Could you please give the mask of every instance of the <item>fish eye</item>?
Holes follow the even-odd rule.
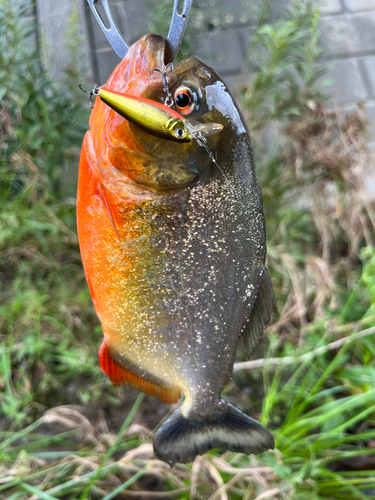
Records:
[[[177,106],[181,109],[186,109],[189,105],[191,101],[191,99],[188,93],[184,90],[181,90],[176,96],[175,101]]]
[[[178,88],[175,92],[174,97],[175,104],[177,109],[183,112],[183,114],[187,114],[191,112],[195,106],[195,104],[192,91],[187,87],[183,86]]]

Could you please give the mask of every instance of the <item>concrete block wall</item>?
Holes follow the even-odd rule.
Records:
[[[330,70],[326,78],[333,80],[326,89],[342,110],[350,111],[359,100],[365,102],[368,115],[371,121],[371,140],[375,146],[375,0],[314,0],[321,9],[320,29],[321,33],[320,42],[326,49],[322,57],[330,66]],[[70,14],[77,1],[85,43],[83,48],[88,69],[93,71],[93,81],[104,84],[119,60],[107,41],[90,10],[86,0],[66,0],[57,3],[53,0],[37,0],[36,8],[32,8],[32,0],[21,0],[30,6],[28,19],[37,18],[48,49],[46,57],[54,77],[58,80],[62,78],[62,70],[66,64],[68,55],[64,47],[64,39]],[[205,9],[210,9],[211,33],[202,33],[196,54],[213,67],[222,75],[229,86],[233,88],[241,77],[241,71],[254,25],[254,8],[260,5],[262,0],[193,0]],[[127,41],[131,44],[147,32],[153,0],[108,0],[117,24]],[[291,0],[273,0],[271,17],[276,20],[282,15]]]
[[[68,48],[71,25],[71,18],[76,8],[77,11],[79,23],[82,34],[82,45],[77,49],[80,53],[80,59],[82,63],[82,68],[86,74],[92,76],[90,39],[85,14],[85,5],[82,1],[66,0],[58,2],[51,0],[36,0],[36,8],[41,44],[46,66],[52,73],[57,81],[61,82],[66,78],[65,71],[69,65],[71,54]]]
[[[320,29],[321,33],[320,42],[326,48],[322,58],[329,64],[330,70],[325,78],[333,82],[325,89],[344,112],[352,110],[358,101],[364,101],[371,123],[370,136],[375,145],[375,0],[315,0],[321,11]],[[241,77],[241,72],[253,28],[254,0],[224,0],[220,2],[216,1],[218,8],[222,7],[221,13],[214,22],[214,30],[207,36],[203,36],[199,43],[197,55],[214,68],[224,77],[229,86],[233,88]],[[147,32],[147,23],[150,15],[147,0],[111,0],[110,3],[117,23],[126,39],[131,43]],[[95,77],[100,83],[104,83],[119,60],[105,39],[87,5],[86,12],[91,31]],[[276,20],[290,3],[286,0],[273,1],[271,17]],[[204,0],[195,0],[201,2],[204,6]]]
[[[370,130],[370,140],[375,147],[375,0],[326,0],[322,10],[322,18],[320,23],[321,37],[320,41],[325,48],[324,58],[332,67],[328,75],[332,82],[327,91],[339,105],[343,112],[352,110],[358,101],[365,102],[367,115],[371,121]]]
[[[20,5],[25,8],[24,16],[22,18],[22,24],[29,26],[34,24],[35,25],[37,21],[37,15],[35,2],[32,0],[19,0]],[[36,31],[28,38],[26,46],[30,52],[30,53],[36,50],[38,46],[38,38]]]
[[[198,42],[197,55],[223,75],[236,76],[240,72],[246,52],[254,19],[253,13],[254,5],[262,0],[209,0],[194,0],[194,5],[198,4],[204,9],[208,9],[212,17],[210,22],[212,26],[208,35],[205,31]],[[149,32],[148,25],[151,20],[152,10],[150,0],[108,0],[116,23],[127,42],[131,44]],[[90,8],[87,3],[86,10],[87,18],[92,42],[94,69],[94,73],[98,81],[105,82],[119,61],[106,39],[91,12]],[[284,0],[275,2],[281,4]],[[167,33],[162,33],[165,37]]]
[[[132,44],[142,36],[148,33],[148,24],[150,13],[151,0],[108,0],[112,15],[120,31],[123,35],[128,44]],[[95,81],[100,84],[104,84],[120,60],[111,47],[92,13],[87,1],[81,0],[85,3],[86,17],[89,33],[92,52],[92,62]],[[106,18],[103,8],[99,2],[98,9],[104,21]]]
[[[39,47],[41,50],[45,65],[51,74],[56,83],[61,84],[66,77],[65,71],[69,65],[71,55],[67,47],[70,25],[70,20],[74,10],[77,9],[79,20],[79,24],[82,34],[83,43],[80,49],[82,57],[82,66],[88,77],[93,78],[92,64],[91,60],[92,54],[85,11],[85,1],[81,0],[66,0],[58,3],[52,0],[14,0],[14,2],[27,8],[21,22],[30,24],[34,23],[37,28],[27,41],[26,47],[31,53]]]

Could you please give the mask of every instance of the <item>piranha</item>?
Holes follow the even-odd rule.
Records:
[[[253,147],[245,122],[227,87],[218,74],[194,55],[174,66],[168,65],[168,53],[165,39],[159,35],[147,35],[134,44],[103,87],[94,89],[95,105],[90,118],[90,129],[84,139],[80,163],[77,212],[80,247],[86,276],[96,311],[103,327],[104,339],[99,351],[100,366],[114,384],[129,384],[170,404],[176,403],[183,394],[183,403],[157,431],[153,441],[155,456],[171,464],[188,462],[214,448],[246,453],[260,453],[274,447],[273,437],[265,427],[222,399],[221,392],[230,379],[238,342],[242,337],[247,355],[255,347],[270,317],[273,304],[272,286],[265,265],[266,252],[265,229],[261,190],[257,181]]]

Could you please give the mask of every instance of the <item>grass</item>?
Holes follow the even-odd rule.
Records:
[[[348,342],[330,359],[326,356],[301,361],[297,356],[292,371],[281,364],[274,371],[265,365],[266,394],[261,421],[275,430],[276,450],[257,457],[250,457],[228,452],[222,454],[210,453],[187,465],[177,465],[172,469],[166,464],[154,459],[151,442],[152,432],[144,427],[130,424],[141,403],[143,395],[139,397],[118,433],[99,433],[82,414],[80,408],[60,407],[46,411],[40,419],[16,432],[10,431],[3,432],[0,452],[4,466],[9,466],[10,474],[1,479],[0,492],[9,494],[7,498],[27,498],[25,492],[38,488],[47,496],[39,498],[61,498],[64,494],[76,499],[96,498],[111,498],[114,493],[135,485],[128,493],[128,497],[159,498],[255,498],[265,492],[273,492],[269,498],[302,498],[306,499],[335,498],[375,498],[375,493],[366,495],[365,491],[375,487],[375,480],[371,466],[374,456],[375,429],[372,420],[375,409],[374,368],[363,360],[367,355],[364,340],[359,338],[353,342]],[[359,457],[362,461],[362,469],[356,469]],[[53,426],[53,435],[45,434]],[[55,447],[60,451],[49,451]]]
[[[30,56],[23,45],[30,29],[19,22],[23,9],[8,0],[0,0],[0,119],[0,191],[2,203],[0,221],[0,499],[69,499],[154,498],[260,500],[375,499],[375,363],[375,296],[374,205],[366,198],[362,184],[363,169],[373,159],[366,147],[366,122],[362,108],[344,118],[321,103],[322,91],[317,82],[324,69],[317,64],[318,13],[306,3],[272,26],[261,20],[251,45],[253,76],[240,91],[242,102],[255,141],[267,221],[269,265],[277,299],[274,319],[256,354],[262,358],[245,363],[241,348],[233,376],[239,389],[229,385],[224,396],[271,428],[276,440],[276,450],[255,457],[216,451],[197,458],[192,464],[170,466],[154,458],[151,441],[156,427],[169,408],[133,390],[113,387],[100,371],[96,354],[102,335],[83,274],[76,233],[74,192],[80,144],[87,125],[88,103],[77,91],[79,61],[72,59],[69,84],[63,92],[56,90],[38,62],[37,54]],[[278,131],[272,148],[264,148],[263,128]],[[296,206],[293,200],[308,193],[310,203]],[[296,63],[301,84],[289,70]]]

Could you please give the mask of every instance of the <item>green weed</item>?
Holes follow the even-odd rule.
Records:
[[[368,158],[365,144],[366,121],[361,109],[343,119],[320,103],[323,96],[318,83],[325,69],[318,64],[318,12],[307,3],[301,3],[273,26],[262,12],[247,63],[254,74],[242,90],[243,104],[257,146],[267,222],[269,261],[276,299],[275,319],[261,348],[265,358],[251,361],[252,371],[242,364],[235,365],[235,379],[241,390],[235,394],[245,408],[273,430],[277,450],[254,457],[216,450],[196,459],[194,464],[170,466],[154,458],[151,441],[153,432],[141,422],[154,421],[140,395],[133,407],[134,393],[111,386],[99,369],[96,352],[103,334],[93,308],[81,265],[75,226],[75,200],[71,198],[76,180],[79,148],[88,121],[87,102],[77,92],[78,68],[69,68],[70,84],[58,92],[43,70],[37,54],[29,55],[24,46],[31,29],[19,22],[24,9],[9,0],[0,0],[0,193],[2,204],[0,227],[0,497],[10,499],[68,499],[154,498],[259,500],[269,498],[280,500],[375,499],[374,466],[375,421],[374,314],[375,297],[374,206],[363,195],[360,173]],[[259,130],[264,127],[277,129],[277,139],[265,148]],[[201,30],[207,17],[196,5],[191,29]],[[166,3],[154,20],[164,22]],[[294,202],[303,193],[305,205]],[[264,388],[259,368],[263,368]],[[164,32],[157,23],[154,30]]]
[[[220,22],[220,18],[223,11],[223,1],[219,0],[211,4],[203,0],[198,0],[192,4],[190,13],[189,22],[178,54],[174,62],[177,63],[181,60],[193,55],[198,46],[200,40],[211,31],[217,28]],[[159,33],[167,37],[173,10],[174,0],[164,0],[166,1],[149,4],[149,8],[153,13],[148,24],[149,33]]]
[[[79,374],[96,378],[100,376],[93,347],[91,329],[99,333],[99,328],[85,284],[79,253],[75,225],[75,205],[68,199],[62,199],[62,180],[73,162],[77,171],[79,149],[88,116],[87,108],[73,89],[76,85],[75,78],[71,77],[70,84],[64,91],[55,89],[39,62],[37,54],[28,54],[24,42],[32,29],[20,21],[25,9],[5,0],[0,1],[0,86],[2,97],[0,105],[0,126],[2,145],[0,156],[0,193],[2,201],[0,220],[0,268],[1,278],[0,293],[1,361],[3,368],[0,379],[5,391],[0,398],[0,408],[4,415],[18,422],[24,418],[31,402],[47,403],[49,391],[55,391],[71,377]]]
[[[318,31],[319,9],[313,9],[311,2],[294,2],[293,8],[287,12],[286,18],[280,20],[274,25],[263,21],[259,24],[251,41],[243,71],[252,73],[250,85],[245,84],[241,86],[242,107],[247,115],[250,130],[255,131],[267,125],[273,120],[277,120],[283,123],[287,123],[297,117],[301,116],[310,102],[325,99],[318,81],[327,71],[326,65],[318,62],[318,58],[323,51],[318,45]]]

